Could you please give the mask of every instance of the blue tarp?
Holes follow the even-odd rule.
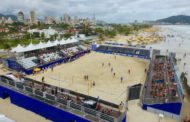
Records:
[[[133,57],[145,59],[150,59],[150,57],[149,56],[137,55],[136,53],[136,55],[128,53],[116,53],[123,56],[126,56]],[[96,52],[110,54],[116,54],[114,52],[110,51],[96,51]]]
[[[180,115],[182,104],[183,103],[178,102],[180,103],[169,103],[159,104],[155,104],[151,105],[143,104],[143,107],[142,108],[146,110],[147,110],[147,107],[152,107],[152,108],[164,111],[175,114]]]

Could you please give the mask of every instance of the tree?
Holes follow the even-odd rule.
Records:
[[[10,51],[11,47],[9,44],[4,44],[4,49]]]
[[[99,36],[99,40],[102,41],[104,40],[103,34],[100,34]]]
[[[54,35],[55,40],[56,38],[57,40],[58,35],[56,32]]]
[[[45,35],[43,31],[41,34],[41,38],[44,39],[45,37]]]
[[[33,32],[32,37],[37,38],[41,37],[40,36],[40,33],[38,32]]]
[[[62,36],[67,39],[71,37],[73,35],[69,33],[66,33]]]

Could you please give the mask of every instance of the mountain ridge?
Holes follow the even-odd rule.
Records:
[[[186,15],[175,15],[177,16],[172,16],[165,18],[154,21],[157,23],[161,23],[176,24],[190,24],[190,16]]]
[[[6,19],[10,17],[13,21],[16,21],[17,20],[17,16],[13,15],[9,14],[11,15],[5,15],[0,13],[0,18],[5,17]]]

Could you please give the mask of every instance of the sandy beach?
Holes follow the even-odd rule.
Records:
[[[8,98],[4,100],[0,99],[0,105],[1,105],[0,109],[0,113],[6,115],[6,117],[7,117],[15,121],[16,122],[49,122],[51,121],[47,120],[44,118],[34,113],[20,107],[14,105],[10,103],[10,99]]]
[[[154,27],[153,25],[153,27],[146,29],[141,30],[137,32],[132,33],[134,34],[129,34],[128,36],[119,34],[117,35],[113,38],[107,38],[106,41],[111,41],[119,43],[127,44],[140,45],[144,45],[160,42],[163,40],[162,37],[157,34],[157,32],[161,29],[158,27]]]

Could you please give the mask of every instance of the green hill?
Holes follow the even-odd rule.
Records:
[[[163,23],[176,24],[190,24],[190,16],[183,15],[179,15],[177,16],[173,16],[166,18],[155,21],[158,23]]]

